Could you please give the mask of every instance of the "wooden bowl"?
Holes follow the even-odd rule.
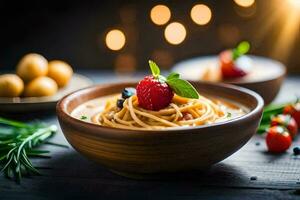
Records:
[[[119,174],[135,178],[154,176],[158,173],[165,173],[194,170],[204,169],[228,157],[239,149],[255,134],[262,115],[263,101],[259,95],[247,89],[229,85],[197,82],[191,82],[201,94],[217,96],[237,103],[246,107],[250,110],[246,115],[225,122],[221,122],[214,124],[195,127],[185,127],[169,130],[158,130],[142,131],[128,130],[104,127],[73,118],[69,115],[75,107],[89,100],[103,96],[118,93],[125,87],[134,87],[138,83],[121,83],[115,84],[99,85],[77,91],[63,98],[57,105],[57,113],[60,125],[65,136],[69,143],[80,153]]]
[[[226,83],[232,84],[244,87],[254,91],[261,95],[265,102],[265,106],[272,102],[275,98],[279,91],[283,81],[286,73],[286,69],[284,65],[277,61],[268,58],[257,56],[250,55],[248,56],[252,61],[253,68],[249,74],[242,78],[231,80],[223,81]],[[178,72],[182,77],[184,79],[195,81],[200,80],[205,68],[207,67],[211,67],[215,68],[219,66],[219,60],[218,56],[207,56],[203,57],[199,57],[193,58],[179,62],[173,67],[172,71]]]

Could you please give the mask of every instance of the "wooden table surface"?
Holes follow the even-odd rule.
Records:
[[[63,148],[46,145],[44,148],[51,150],[51,159],[34,159],[32,163],[39,168],[43,175],[23,179],[20,185],[1,176],[0,179],[0,199],[28,199],[32,200],[39,199],[139,199],[241,199],[300,199],[300,156],[294,156],[292,153],[292,148],[286,153],[278,155],[273,155],[266,152],[266,148],[263,137],[259,136],[254,136],[244,147],[234,154],[223,161],[215,165],[208,170],[199,174],[187,175],[183,177],[172,180],[134,180],[125,178],[114,174],[102,167],[86,159],[71,148]],[[300,77],[289,77],[285,82],[275,102],[282,102],[294,99],[296,94],[300,95]],[[88,76],[96,83],[120,81],[131,79],[132,77],[128,76],[119,77],[108,72],[92,71],[83,71],[82,73]],[[39,113],[32,116],[27,114],[26,118],[35,117],[49,123],[58,124],[55,113]],[[61,130],[51,140],[57,142],[67,144]],[[293,144],[293,146],[300,145],[300,137]],[[139,74],[133,77],[141,77]]]

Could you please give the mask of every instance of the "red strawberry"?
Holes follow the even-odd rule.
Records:
[[[166,82],[163,82],[155,78],[151,75],[150,76],[146,76],[144,79],[139,82],[136,88],[136,93],[138,98],[139,106],[145,109],[152,110],[159,110],[166,107],[170,104],[174,94],[172,90]]]
[[[242,77],[246,75],[246,74],[243,70],[236,66],[236,65],[233,59],[232,58],[232,51],[228,50],[221,52],[220,55],[220,62],[222,74],[224,79],[228,79]]]
[[[273,117],[272,116],[271,122],[271,126],[278,126],[278,125],[286,127],[288,131],[292,137],[293,138],[297,135],[298,131],[298,127],[296,122],[294,118],[290,115],[280,114]]]
[[[229,50],[226,50],[220,53],[219,57],[222,74],[224,79],[229,79],[242,77],[246,75],[248,70],[245,69],[249,68],[249,58],[246,57],[242,55],[244,55],[248,52],[250,48],[250,44],[248,42],[244,41],[240,43],[239,43],[237,47],[233,49]]]
[[[166,107],[170,104],[175,93],[180,96],[188,98],[198,99],[199,95],[196,89],[188,82],[182,79],[180,79],[180,75],[176,73],[171,73],[166,77],[160,75],[160,70],[158,66],[153,61],[149,60],[149,64],[152,74],[151,76],[147,76],[142,80],[138,84],[136,88],[136,92],[139,104],[139,106],[145,109],[152,110],[158,110],[162,109]]]

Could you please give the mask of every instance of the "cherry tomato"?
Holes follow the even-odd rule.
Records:
[[[232,52],[232,50],[226,50],[222,52],[221,52],[219,56],[220,64],[221,69],[223,78],[225,79],[229,79],[242,77],[246,75],[246,72],[245,72],[237,66],[236,65],[233,59]]]
[[[294,118],[297,123],[298,127],[300,127],[300,102],[295,103],[297,104],[291,104],[284,107],[283,113],[285,114],[289,114]]]
[[[270,128],[269,128],[268,132],[267,130],[266,142],[269,152],[278,153],[284,152],[291,146],[292,140],[291,136],[285,128],[281,126],[274,126]]]
[[[271,126],[276,126],[278,125],[286,127],[292,138],[294,138],[298,132],[298,126],[294,118],[290,115],[281,114],[273,117],[272,116],[271,122]]]

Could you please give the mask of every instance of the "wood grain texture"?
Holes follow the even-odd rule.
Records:
[[[300,189],[300,156],[293,156],[291,147],[287,153],[278,156],[266,153],[266,147],[263,138],[259,136],[255,136],[241,149],[230,157],[201,174],[184,176],[175,180],[163,180],[141,181],[129,179],[113,174],[100,165],[88,160],[76,152],[71,148],[67,149],[45,145],[43,148],[52,150],[52,159],[34,159],[34,164],[41,168],[42,176],[36,176],[28,178],[24,178],[20,186],[0,176],[0,199],[16,200],[77,199],[194,199],[232,199],[236,200],[271,199],[299,199],[300,196],[295,193],[297,189]],[[294,94],[299,94],[300,77],[291,77],[286,80],[278,97],[275,102],[281,102],[294,100]],[[115,80],[115,76],[109,73],[101,72],[86,72],[86,74],[97,82],[111,82]],[[31,117],[43,119],[46,123],[54,123],[58,124],[56,117],[52,114],[45,118],[45,113],[39,113],[22,116],[12,116],[23,119],[27,119]],[[60,130],[52,141],[68,144]],[[298,137],[293,146],[300,145],[300,138]],[[250,180],[251,176],[256,176],[258,180]],[[125,77],[124,80],[128,80],[131,77]]]

